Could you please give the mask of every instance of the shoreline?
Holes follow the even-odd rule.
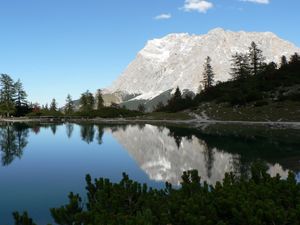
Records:
[[[60,122],[64,123],[68,122],[73,123],[82,123],[86,122],[101,123],[123,124],[126,123],[151,123],[158,124],[156,123],[169,124],[179,124],[191,126],[199,127],[207,125],[222,124],[229,124],[252,125],[258,125],[273,126],[277,126],[287,128],[300,129],[300,121],[258,121],[233,121],[227,120],[229,121],[214,120],[198,118],[186,120],[174,119],[153,119],[131,118],[112,118],[108,119],[102,118],[92,118],[94,119],[82,118],[35,118],[22,117],[18,118],[0,118],[0,122],[21,123],[39,122],[44,123],[56,123]]]

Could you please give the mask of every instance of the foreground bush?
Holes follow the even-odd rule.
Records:
[[[131,180],[123,173],[123,179],[117,184],[113,184],[107,179],[97,179],[93,181],[88,174],[86,178],[87,186],[87,202],[85,206],[79,195],[69,193],[69,203],[59,208],[50,209],[51,214],[57,224],[67,224],[124,225],[138,224],[143,225],[197,225],[201,224],[208,225],[238,225],[299,224],[300,218],[300,186],[296,181],[294,174],[290,173],[286,180],[280,179],[279,175],[272,178],[267,172],[267,167],[260,162],[252,166],[250,178],[238,177],[233,174],[227,174],[222,182],[218,182],[214,187],[201,182],[197,171],[183,172],[181,188],[174,188],[168,182],[164,190],[152,189]],[[22,217],[15,212],[14,217],[22,222]],[[25,221],[30,221],[25,213]],[[29,224],[33,224],[31,220]]]

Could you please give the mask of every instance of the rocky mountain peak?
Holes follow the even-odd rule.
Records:
[[[248,32],[242,31],[236,32],[225,30],[221,28],[216,28],[203,35],[191,35],[186,33],[170,34],[162,38],[148,41],[146,45],[137,55],[136,59],[132,62],[129,65],[121,75],[108,89],[107,93],[121,93],[133,95],[138,99],[144,99],[148,100],[153,98],[168,90],[178,87],[182,90],[189,90],[193,92],[198,92],[202,77],[204,60],[207,56],[211,56],[216,81],[227,81],[230,77],[231,57],[236,53],[245,53],[253,40],[258,46],[262,50],[267,62],[273,61],[279,64],[282,54],[288,57],[296,52],[300,52],[300,49],[291,43],[281,39],[271,32]]]

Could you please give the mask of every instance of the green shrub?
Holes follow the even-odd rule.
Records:
[[[177,225],[196,225],[200,224],[207,225],[222,224],[232,225],[251,224],[251,225],[274,224],[299,224],[300,218],[300,184],[297,183],[294,174],[291,172],[286,180],[282,180],[279,175],[272,177],[267,173],[267,166],[259,161],[251,167],[251,177],[240,177],[236,176],[232,173],[227,173],[222,182],[217,182],[215,186],[210,186],[206,182],[202,183],[197,171],[188,171],[183,173],[181,186],[178,188],[173,188],[171,184],[167,183],[165,189],[159,190],[148,188],[146,184],[143,185],[132,180],[124,173],[123,178],[119,183],[112,183],[107,179],[102,178],[93,180],[89,175],[86,176],[87,188],[87,199],[85,207],[79,195],[69,194],[69,203],[62,207],[51,209],[52,216],[57,224],[129,225],[139,224],[146,225],[164,225],[168,224]]]

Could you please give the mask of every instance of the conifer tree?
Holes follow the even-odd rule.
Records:
[[[262,50],[258,48],[257,44],[254,42],[252,42],[250,47],[249,48],[249,59],[250,65],[251,75],[256,75],[262,71],[265,59],[265,58],[262,53]]]
[[[202,81],[204,88],[204,90],[206,90],[213,86],[214,80],[214,74],[213,69],[211,65],[211,58],[208,56],[205,61],[203,75],[203,81]]]
[[[8,118],[15,110],[15,105],[16,91],[13,80],[9,75],[5,74],[1,74],[0,81],[0,85],[1,89],[0,94],[0,105],[1,110]]]
[[[169,110],[175,112],[180,110],[183,102],[182,95],[180,90],[179,87],[177,87],[175,92],[173,96],[172,96],[168,102],[168,106],[167,106]]]
[[[50,106],[50,111],[57,111],[57,103],[55,98],[53,98],[51,103]]]
[[[235,80],[242,80],[250,76],[250,72],[248,56],[246,54],[236,53],[236,54],[232,56],[232,60],[231,75],[234,81]]]
[[[281,58],[281,62],[280,66],[283,67],[287,65],[288,63],[286,56],[283,55]]]
[[[146,108],[145,108],[144,104],[139,104],[138,107],[138,111],[143,112],[141,113],[145,112]]]
[[[175,101],[179,101],[182,100],[182,94],[179,88],[180,87],[177,87],[173,97],[172,99]]]
[[[99,89],[98,88],[96,95],[96,106],[97,110],[99,110],[104,107],[104,101],[102,95],[102,91]]]
[[[65,112],[67,114],[73,113],[74,111],[74,103],[70,94],[68,94],[66,99]]]
[[[290,63],[299,63],[300,61],[300,57],[298,53],[293,54],[290,58]]]
[[[161,101],[159,102],[158,103],[153,109],[153,111],[154,111],[158,112],[163,110],[165,107],[164,103]]]
[[[17,107],[21,107],[27,105],[27,99],[26,101],[27,95],[27,94],[24,89],[23,86],[23,85],[20,80],[19,78],[15,84],[14,84],[16,96],[16,105]]]
[[[86,92],[82,94],[80,99],[81,111],[89,111],[93,110],[95,104],[95,100],[93,94],[89,92],[89,90],[86,91]]]

